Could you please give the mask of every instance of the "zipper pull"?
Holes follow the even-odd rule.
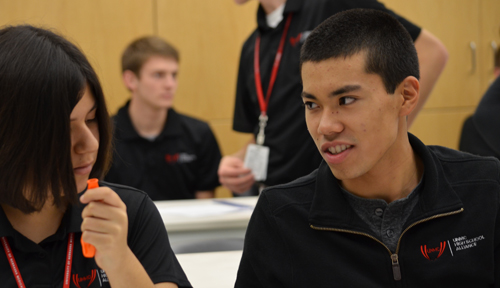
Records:
[[[399,281],[401,280],[401,274],[400,267],[399,263],[398,256],[397,254],[392,254],[391,256],[393,273],[394,277],[394,280]]]

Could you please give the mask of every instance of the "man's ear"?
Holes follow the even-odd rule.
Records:
[[[402,105],[400,111],[400,116],[407,116],[411,113],[418,103],[420,86],[418,79],[413,76],[408,76],[400,83],[399,87],[399,91],[403,99]]]
[[[122,75],[122,79],[124,84],[129,91],[135,91],[137,87],[139,79],[138,78],[135,74],[135,73],[130,70],[125,70]]]

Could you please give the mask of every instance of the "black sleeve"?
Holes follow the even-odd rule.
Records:
[[[221,158],[221,153],[216,138],[207,123],[201,137],[202,141],[199,146],[197,157],[199,157],[199,162],[198,177],[196,187],[196,191],[212,190],[220,185],[217,172],[218,168]]]
[[[273,215],[270,210],[267,198],[264,191],[260,197],[251,218],[246,232],[243,252],[236,279],[235,288],[264,287],[291,287],[292,276],[291,261],[290,254],[279,232],[279,229]]]
[[[475,155],[486,156],[492,156],[496,157],[500,159],[500,154],[495,153],[491,146],[487,143],[483,137],[478,131],[474,123],[472,116],[469,116],[464,122],[461,133],[459,143],[459,150],[470,153]]]
[[[497,77],[485,93],[477,107],[475,112],[472,117],[473,124],[476,130],[491,151],[485,156],[494,156],[500,159],[500,133],[498,133],[500,130],[500,77]]]
[[[256,88],[250,87],[248,83],[253,82],[253,65],[251,65],[253,60],[253,49],[251,46],[255,40],[252,33],[252,35],[243,46],[240,57],[237,82],[236,96],[233,119],[233,130],[246,133],[253,133],[258,123],[258,114],[255,114],[256,107],[251,98],[253,94],[248,90]]]
[[[154,283],[171,282],[175,283],[180,287],[192,287],[189,282],[170,246],[166,230],[162,219],[156,207],[149,197],[144,192],[142,201],[138,205],[130,204],[131,209],[136,211],[129,211],[129,206],[127,206],[127,211],[129,218],[128,244],[130,248],[139,260]]]
[[[406,29],[409,33],[414,41],[417,39],[422,29],[411,22],[395,13],[391,10],[387,8],[384,4],[378,1],[374,0],[342,0],[347,7],[347,9],[353,9],[357,8],[372,9],[380,10],[390,14],[396,18]],[[339,0],[337,0],[329,2],[335,2]]]

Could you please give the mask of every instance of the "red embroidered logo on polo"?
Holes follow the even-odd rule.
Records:
[[[170,164],[181,163],[189,163],[195,161],[197,157],[196,156],[195,154],[190,154],[181,152],[181,153],[170,154],[166,154],[165,157],[165,161]]]
[[[303,44],[311,32],[312,31],[306,31],[299,33],[296,37],[290,36],[289,40],[292,47],[295,47],[298,43]]]
[[[90,281],[83,287],[91,287],[90,286],[94,281],[97,275],[97,270],[95,269],[94,268],[91,272],[91,274],[83,277],[79,277],[79,274],[73,274],[72,277],[73,282],[78,288],[82,288],[82,286],[79,284],[82,282]]]

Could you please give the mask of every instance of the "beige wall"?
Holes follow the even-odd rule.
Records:
[[[104,1],[94,0],[77,1],[57,0],[40,1],[36,0],[17,0],[15,1],[0,1],[0,25],[11,24],[30,24],[54,29],[78,45],[85,53],[101,79],[110,110],[114,112],[116,108],[123,100],[124,91],[120,76],[119,60],[122,49],[135,38],[144,34],[151,34],[154,30],[152,1],[130,0],[108,0]]]
[[[242,6],[235,5],[232,0],[108,0],[104,1],[92,0],[79,1],[57,0],[44,1],[32,0],[0,1],[0,25],[27,23],[54,28],[80,46],[89,58],[101,78],[110,111],[114,113],[129,96],[121,81],[119,57],[123,49],[134,38],[148,34],[160,35],[170,41],[181,51],[180,84],[175,106],[180,111],[208,121],[214,130],[221,146],[223,154],[233,153],[248,140],[249,136],[231,131],[231,125],[238,60],[242,43],[255,27],[255,16],[257,1],[252,1]],[[429,30],[444,42],[450,54],[449,63],[429,100],[411,130],[429,144],[438,144],[457,149],[461,125],[466,116],[472,113],[492,78],[492,55],[491,40],[500,45],[500,0],[385,0],[386,5],[415,23]],[[472,70],[473,56],[469,46],[472,40],[476,45],[476,68]]]

